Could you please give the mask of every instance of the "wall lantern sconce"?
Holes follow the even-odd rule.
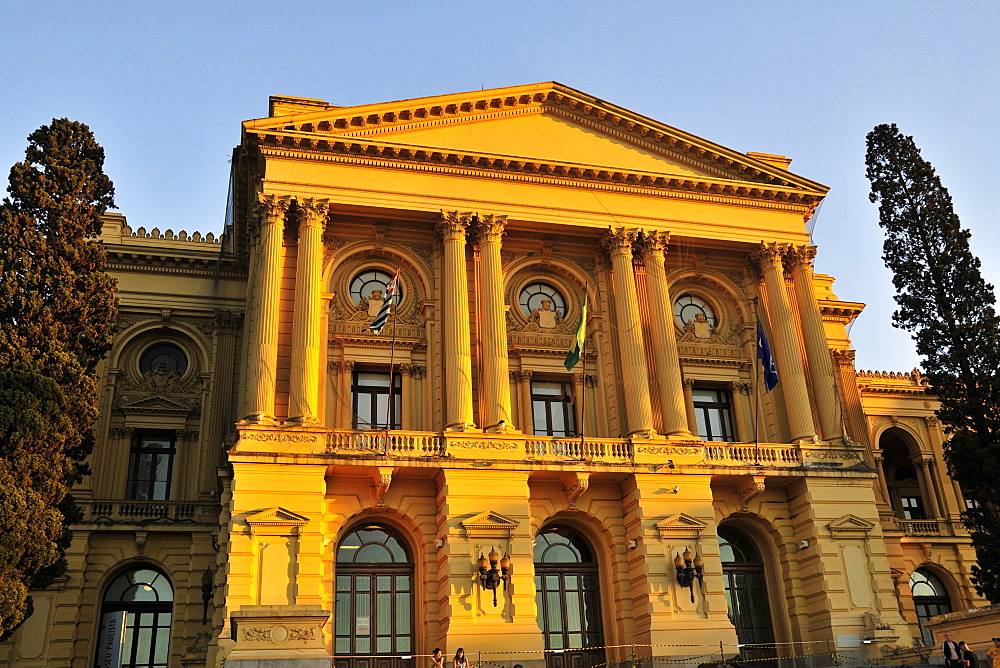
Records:
[[[214,596],[214,575],[210,567],[204,571],[202,578],[202,585],[201,590],[203,602],[203,624],[208,624],[208,610],[209,604]]]
[[[679,585],[683,588],[690,588],[690,599],[693,604],[695,600],[693,585],[695,580],[698,580],[700,590],[704,575],[703,570],[704,567],[702,558],[698,555],[692,555],[691,549],[686,548],[683,555],[679,554],[675,556],[674,563],[676,570],[676,578]]]
[[[482,588],[493,591],[493,605],[497,608],[497,598],[496,591],[501,582],[505,591],[510,577],[509,573],[511,564],[509,557],[505,554],[501,560],[495,549],[491,549],[488,558],[481,553],[478,563],[478,575]]]

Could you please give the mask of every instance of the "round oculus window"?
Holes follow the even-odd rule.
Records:
[[[379,305],[387,298],[388,287],[394,275],[380,269],[370,269],[359,273],[350,283],[350,294],[353,304],[360,308],[364,304],[375,300]],[[401,303],[403,296],[401,284],[398,280],[393,292],[395,302],[397,306]]]
[[[146,374],[156,370],[183,376],[187,369],[188,363],[187,357],[181,348],[174,344],[168,343],[160,343],[147,348],[140,358],[139,366],[141,373]]]
[[[522,311],[526,317],[531,318],[536,311],[541,312],[552,311],[558,313],[559,320],[566,315],[565,300],[560,292],[550,285],[542,282],[533,282],[524,287],[520,292],[519,301]]]
[[[705,322],[714,327],[717,323],[717,319],[711,308],[704,300],[689,294],[684,294],[674,301],[674,307],[675,320],[680,327],[684,327],[691,322]]]

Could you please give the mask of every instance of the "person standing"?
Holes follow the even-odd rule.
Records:
[[[978,661],[974,652],[970,649],[965,641],[960,641],[959,644],[960,655],[963,666],[967,668],[978,668]]]
[[[943,655],[947,668],[962,668],[962,657],[958,643],[953,640],[951,631],[944,634],[945,639],[942,648]]]
[[[993,647],[987,651],[987,656],[992,660],[992,668],[1000,668],[1000,637],[992,637]]]

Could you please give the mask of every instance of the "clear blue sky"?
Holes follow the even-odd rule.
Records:
[[[133,226],[220,232],[224,214],[230,153],[240,136],[240,121],[266,115],[268,95],[281,94],[320,98],[348,105],[551,80],[558,81],[738,150],[783,154],[793,158],[792,170],[833,188],[819,214],[813,240],[820,246],[817,270],[834,275],[839,298],[869,304],[852,330],[859,368],[907,370],[919,363],[908,335],[891,327],[892,285],[881,261],[881,234],[864,175],[864,136],[877,123],[894,122],[914,137],[951,192],[963,223],[973,231],[973,250],[982,258],[987,280],[1000,284],[1000,236],[995,231],[994,161],[988,157],[1000,143],[997,123],[1000,5],[986,2],[667,2],[308,2],[37,2],[8,3],[0,20],[0,179],[22,155],[27,134],[56,115],[87,122],[107,151],[106,170],[115,182],[117,204]]]

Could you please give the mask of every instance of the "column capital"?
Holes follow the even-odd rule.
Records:
[[[736,381],[730,381],[727,386],[730,391],[735,393],[736,392],[741,393],[745,395],[749,395],[751,391],[751,386],[749,383]]]
[[[762,242],[750,255],[751,259],[762,269],[773,267],[781,271],[783,266],[782,261],[789,245],[775,242]]]
[[[695,379],[689,378],[685,378],[682,382],[683,387],[690,389],[694,386],[696,382]]]
[[[619,227],[617,228],[610,228],[601,239],[601,244],[608,252],[613,257],[621,255],[631,259],[632,253],[632,247],[638,236],[638,229],[632,228]]]
[[[287,196],[276,195],[272,194],[258,193],[258,204],[260,208],[260,212],[266,223],[281,223],[291,203],[291,198]]]
[[[478,228],[479,240],[481,244],[492,243],[499,244],[504,233],[507,222],[507,215],[482,214],[478,218]]]
[[[300,197],[296,199],[297,206],[300,212],[299,224],[302,226],[315,227],[324,227],[329,211],[329,200],[309,197]]]
[[[668,231],[644,231],[642,242],[644,253],[650,255],[665,255],[667,252],[671,233]]]
[[[437,226],[437,230],[444,242],[453,241],[465,241],[467,230],[473,219],[473,214],[470,212],[460,212],[456,211],[448,212],[442,211],[440,220]]]
[[[817,247],[806,244],[787,247],[785,254],[785,259],[790,269],[806,269],[811,268],[811,264],[817,254]]]
[[[856,355],[856,351],[852,349],[831,349],[830,352],[832,359],[839,364],[848,364],[853,366]]]

